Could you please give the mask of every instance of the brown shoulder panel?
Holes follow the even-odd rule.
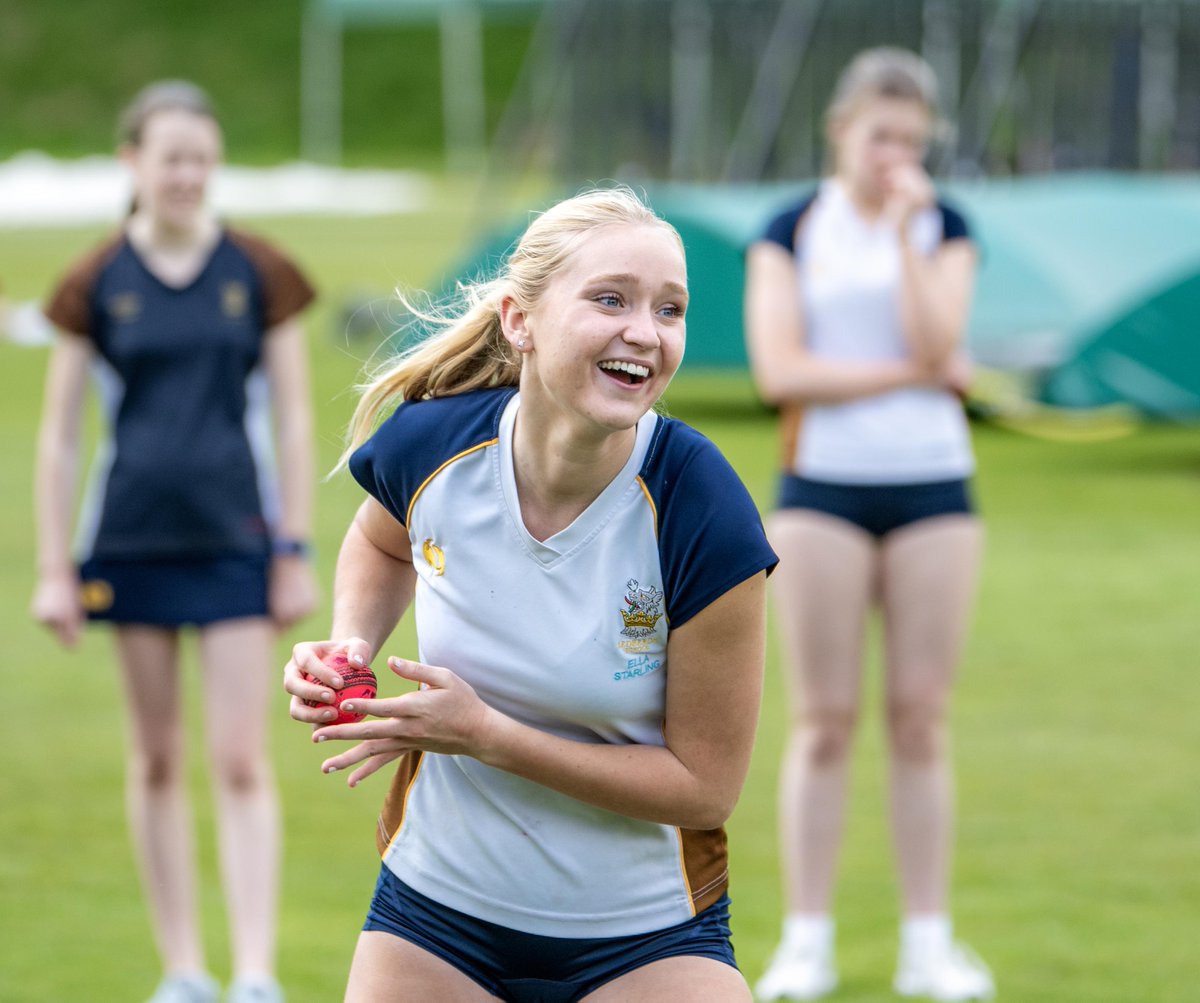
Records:
[[[679,829],[685,874],[690,893],[694,912],[698,914],[712,905],[726,892],[729,883],[727,837],[723,827],[712,830],[699,830]]]
[[[45,316],[60,329],[82,335],[91,335],[91,298],[99,275],[116,254],[124,239],[123,233],[116,233],[75,262],[62,277],[52,293],[44,310]]]
[[[314,289],[306,277],[294,263],[267,241],[243,231],[229,229],[227,233],[228,238],[249,257],[262,278],[264,291],[266,328],[270,329],[298,313],[312,302],[316,294]]]

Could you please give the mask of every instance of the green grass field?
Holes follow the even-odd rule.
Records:
[[[980,427],[978,493],[990,530],[982,595],[953,711],[960,812],[954,907],[959,931],[993,964],[1002,999],[1024,1003],[1173,1003],[1200,998],[1196,945],[1200,904],[1200,686],[1197,676],[1197,501],[1200,496],[1200,451],[1195,430],[1158,426],[1110,443],[1069,447]],[[30,473],[46,352],[0,344],[4,391],[0,398],[0,632],[9,639],[3,684],[8,712],[0,796],[0,999],[10,1003],[141,1000],[159,973],[125,830],[122,788],[124,725],[109,638],[94,630],[76,653],[63,653],[27,617],[33,563]],[[293,1003],[340,1000],[349,958],[377,868],[372,825],[385,782],[379,777],[353,792],[316,769],[322,755],[290,719],[280,690],[273,739],[287,822],[279,967]],[[386,220],[269,220],[253,227],[285,243],[311,271],[325,295],[309,319],[322,463],[333,464],[359,364],[374,346],[346,339],[342,303],[441,280],[441,270],[460,255],[470,222],[463,193],[443,187],[431,212]],[[895,947],[896,897],[883,797],[876,672],[871,705],[857,748],[851,809],[837,902],[843,986],[834,999],[862,1003],[888,1000]],[[754,979],[773,946],[781,906],[774,822],[775,776],[786,716],[775,651],[750,780],[731,824],[736,945],[743,968]],[[772,423],[743,377],[686,372],[667,397],[671,413],[694,422],[723,448],[764,508],[770,503],[775,449]],[[0,281],[13,299],[41,296],[65,262],[90,244],[98,230],[0,233]],[[214,971],[229,972],[207,787],[198,743],[192,744],[206,933]],[[337,544],[359,496],[344,476],[319,487],[318,563],[327,592]],[[323,615],[279,642],[279,664],[291,639],[325,634]],[[407,623],[388,647],[411,651]],[[188,662],[190,707],[201,682]]]

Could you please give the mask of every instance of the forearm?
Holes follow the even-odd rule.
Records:
[[[748,351],[756,387],[765,401],[777,405],[792,403],[836,403],[879,394],[916,383],[920,375],[916,366],[909,360],[862,362],[828,360],[814,354],[807,348],[807,323],[798,294],[795,264],[789,253],[774,245],[762,241],[749,249],[747,260],[747,285],[745,299],[745,325]]]
[[[280,523],[276,528],[278,535],[295,540],[309,540],[312,530],[315,471],[314,428],[309,387],[307,358],[302,325],[293,317],[268,331],[264,340],[265,364],[270,383],[276,443],[280,455],[279,480],[281,500]]]
[[[901,246],[901,325],[908,348],[915,364],[927,373],[935,374],[945,365],[961,343],[966,322],[964,298],[946,286],[934,260],[918,253],[905,241]]]
[[[294,540],[307,541],[311,539],[314,514],[315,455],[312,446],[313,435],[311,418],[306,409],[303,414],[293,415],[279,436],[280,472],[279,478],[280,496],[280,520],[276,531],[278,536]]]
[[[477,758],[488,765],[525,778],[576,799],[631,818],[692,829],[713,829],[724,823],[738,792],[722,796],[714,792],[712,784],[693,774],[667,747],[633,744],[624,745],[585,743],[563,738],[520,723],[489,708],[484,751]]]
[[[693,829],[710,829],[722,825],[732,811],[746,778],[758,719],[765,654],[765,574],[760,573],[735,586],[670,635],[667,658],[672,669],[668,684],[663,746],[577,743],[524,726],[491,710],[486,716],[479,756],[482,761],[581,800],[630,817]]]
[[[833,404],[876,395],[917,383],[920,375],[916,366],[909,360],[886,361],[867,363],[837,362],[826,361],[805,353],[785,360],[776,360],[755,366],[756,383],[763,398],[772,404],[799,403]]]
[[[39,572],[42,576],[74,570],[70,550],[71,527],[79,464],[83,401],[85,395],[87,368],[92,356],[90,344],[79,336],[65,336],[59,339],[51,353],[47,374],[42,416],[38,431],[34,483],[37,554]]]
[[[39,441],[38,460],[35,476],[35,512],[38,573],[44,576],[73,571],[74,567],[70,547],[72,511],[72,500],[75,495],[78,461],[78,448],[70,443]]]
[[[415,572],[410,562],[392,556],[372,544],[354,523],[347,533],[338,556],[335,574],[331,638],[340,640],[358,636],[369,644],[373,656],[378,653],[412,600],[415,589]]]

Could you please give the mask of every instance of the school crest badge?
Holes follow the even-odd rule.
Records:
[[[114,293],[107,301],[107,310],[110,317],[118,323],[127,323],[137,319],[141,313],[143,305],[141,296],[132,290]]]
[[[221,288],[221,307],[223,315],[229,319],[236,319],[246,315],[249,305],[249,290],[243,281],[232,280],[223,284]]]
[[[626,584],[624,600],[625,608],[619,611],[625,627],[620,631],[623,636],[635,638],[646,637],[654,633],[657,622],[662,616],[663,591],[652,586],[644,589],[636,579],[630,579]]]

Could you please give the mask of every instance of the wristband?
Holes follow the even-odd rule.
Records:
[[[272,556],[293,556],[307,558],[311,555],[311,547],[307,541],[294,538],[280,537],[272,540],[271,549]]]

